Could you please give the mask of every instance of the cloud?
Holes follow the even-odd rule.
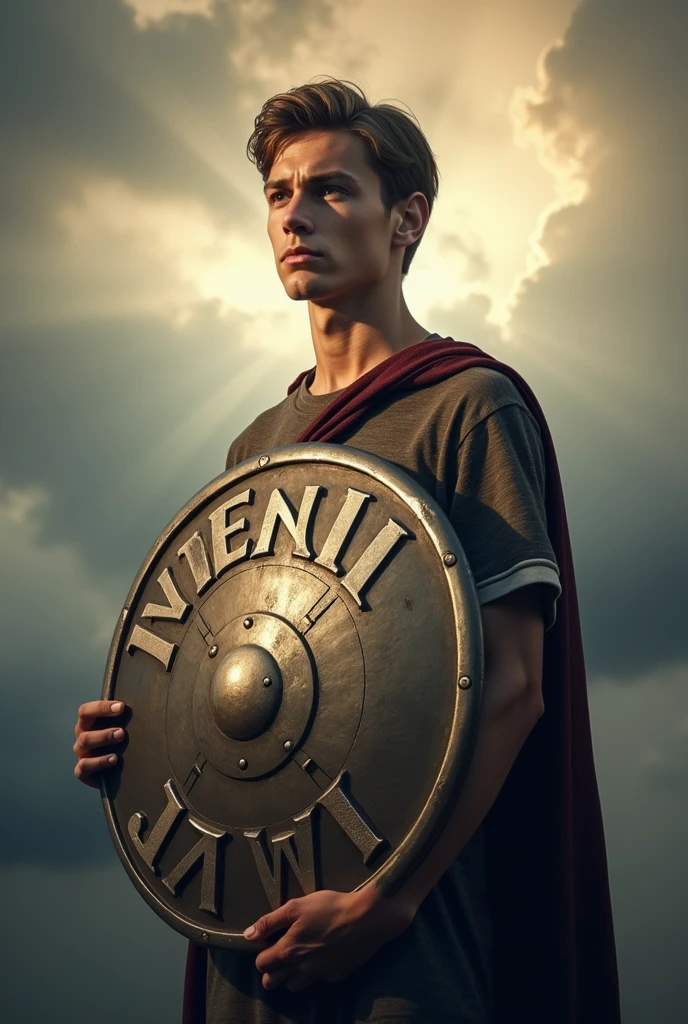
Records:
[[[8,486],[23,488],[40,485],[51,494],[51,514],[42,527],[50,541],[65,540],[82,553],[93,571],[107,575],[115,570],[133,574],[159,531],[188,498],[222,470],[229,442],[255,417],[259,405],[272,406],[284,397],[287,382],[312,359],[306,329],[299,347],[286,338],[283,352],[267,351],[260,337],[267,318],[219,314],[214,303],[197,305],[185,325],[173,326],[155,318],[136,316],[53,324],[7,332],[4,343],[5,372],[0,377],[0,433],[14,441],[3,450],[2,471]],[[281,338],[279,321],[270,325],[269,339]]]
[[[135,23],[140,29],[144,29],[151,25],[155,25],[175,15],[211,17],[216,0],[123,0],[135,13]]]
[[[423,317],[424,323],[431,331],[442,335],[469,342],[485,349],[498,357],[498,348],[502,345],[500,329],[489,321],[492,305],[490,297],[483,293],[469,291],[463,297],[445,305],[439,304],[431,306]]]
[[[35,486],[21,490],[15,489],[0,490],[0,517],[4,518],[8,524],[28,528],[31,532],[35,532],[35,513],[48,502],[48,496],[42,488]]]
[[[225,57],[224,40],[232,25],[226,20],[218,26],[204,18],[184,19],[184,32],[138,32],[124,4],[95,0],[87,5],[67,0],[57,9],[33,0],[8,10],[0,46],[0,103],[7,149],[2,175],[11,226],[20,239],[44,237],[52,225],[45,219],[56,204],[70,199],[83,181],[104,170],[141,189],[200,196],[222,215],[240,219],[245,206],[228,139],[233,129],[227,118],[227,96],[232,94],[233,78]],[[189,51],[205,54],[202,64],[188,58]]]
[[[619,679],[610,675],[592,676],[592,698],[599,720],[599,728],[616,737],[617,744],[596,744],[599,759],[605,773],[632,771],[649,793],[655,787],[670,799],[683,799],[688,793],[688,705],[686,699],[686,688],[688,684],[688,661]],[[618,718],[616,709],[622,699],[624,712],[623,736],[613,720]]]
[[[0,106],[6,150],[2,175],[8,234],[24,247],[35,239],[51,237],[51,211],[80,193],[84,183],[102,176],[121,180],[137,191],[197,199],[212,208],[216,216],[238,228],[264,209],[256,172],[243,153],[256,110],[257,95],[244,108],[245,74],[233,66],[231,53],[248,32],[257,32],[265,54],[272,52],[286,60],[303,37],[302,24],[287,5],[217,3],[211,17],[168,17],[143,31],[135,26],[131,8],[113,0],[64,0],[59,10],[38,0],[27,0],[8,9],[0,39]],[[315,24],[326,22],[331,5],[325,0],[309,0],[299,8]],[[155,10],[170,16],[172,4],[138,6],[141,17],[153,18]]]
[[[272,0],[259,0],[259,3],[243,3],[236,33],[228,49],[229,62],[243,85],[239,102],[245,107],[259,105],[270,95],[294,87],[318,75],[332,75],[352,78],[363,72],[375,49],[361,25],[360,16],[366,17],[366,5],[360,0],[355,0],[345,9],[335,0],[300,0],[297,18],[293,5]],[[285,45],[285,39],[292,37],[292,45]],[[294,34],[294,25],[298,21],[299,31]]]
[[[590,698],[596,765],[604,815],[621,980],[623,1020],[627,1024],[646,1024],[647,1020],[670,1022],[687,1019],[688,999],[684,983],[684,952],[688,938],[688,893],[684,882],[688,826],[684,809],[688,792],[688,773],[685,769],[686,686],[688,682],[688,660],[671,667],[623,678],[593,677]]]
[[[128,236],[102,230],[87,244],[64,251],[64,224],[55,211],[77,210],[116,184],[148,209],[174,209],[171,221],[180,223],[179,211],[197,205],[220,237],[264,238],[263,209],[255,170],[244,157],[244,146],[261,103],[271,94],[323,73],[358,78],[376,100],[391,96],[411,99],[431,140],[442,136],[443,191],[423,249],[435,255],[434,224],[444,222],[442,232],[463,239],[463,279],[468,282],[482,280],[486,259],[494,269],[489,295],[496,310],[521,259],[520,223],[542,206],[540,188],[550,186],[529,153],[507,172],[520,197],[517,212],[500,204],[500,181],[506,170],[505,154],[513,153],[508,116],[509,85],[528,66],[528,48],[540,46],[554,24],[562,23],[572,3],[531,1],[517,17],[500,13],[523,48],[505,47],[490,74],[473,54],[494,43],[492,5],[470,4],[449,13],[441,0],[431,0],[424,28],[436,61],[414,63],[412,94],[406,72],[415,44],[403,27],[415,15],[409,0],[400,5],[359,3],[353,12],[329,0],[305,0],[297,8],[270,0],[247,4],[118,3],[96,0],[85,8],[75,0],[65,0],[59,14],[36,0],[12,8],[0,46],[0,77],[7,75],[0,98],[8,145],[3,181],[9,228],[0,256],[5,284],[0,300],[6,323],[48,323],[54,318],[110,316],[117,311],[183,318],[196,291],[224,298],[229,286],[222,259],[207,261],[178,284],[160,265],[163,252],[132,253]],[[442,279],[428,271],[423,274],[424,306],[444,301]],[[437,72],[450,61],[464,69],[447,89],[447,74]],[[254,267],[269,283],[275,280],[259,261]],[[486,159],[494,188],[484,190]],[[451,194],[458,186],[465,201],[456,203]],[[421,262],[417,256],[412,276],[419,277]],[[42,55],[51,52],[50,70]]]
[[[86,1001],[94,1001],[94,992],[84,992],[84,978],[98,978],[98,1024],[119,1024],[122,1020],[159,1022],[179,1019],[187,941],[158,918],[136,891],[112,851],[106,863],[69,870],[40,867],[33,865],[4,867],[3,920],[8,938],[3,949],[3,1017],[10,1022],[50,1020],[54,1024],[71,1024]],[[97,792],[89,791],[84,800],[83,813],[86,830],[106,827]],[[27,959],[40,964],[40,984],[27,974]],[[49,846],[55,836],[45,828],[44,841]]]
[[[308,354],[266,357],[258,347],[236,356],[231,324],[208,305],[199,309],[183,328],[119,319],[93,337],[91,326],[55,328],[18,337],[5,349],[9,370],[0,381],[0,432],[21,442],[7,447],[3,456],[5,483],[0,492],[0,555],[6,596],[0,626],[0,667],[5,715],[14,724],[1,753],[7,777],[22,763],[22,771],[4,793],[6,829],[0,858],[6,863],[94,863],[106,856],[110,841],[104,830],[92,830],[82,815],[89,795],[73,778],[73,730],[78,704],[99,696],[108,645],[120,608],[139,565],[160,530],[193,493],[223,470],[227,446],[252,417],[257,390],[266,406],[284,398],[284,381],[294,378]],[[52,843],[42,841],[46,830],[57,833]]]
[[[32,486],[22,488],[0,486],[0,545],[6,583],[15,597],[3,617],[2,629],[5,634],[4,657],[13,657],[13,665],[21,664],[24,656],[21,643],[11,644],[8,639],[34,629],[26,614],[27,607],[32,607],[38,621],[42,623],[42,636],[48,641],[45,666],[49,667],[57,651],[62,656],[72,656],[72,647],[62,628],[69,622],[79,618],[83,623],[82,649],[91,649],[101,644],[112,632],[112,594],[107,595],[108,585],[97,586],[89,576],[77,552],[68,545],[46,542],[43,523],[50,517],[51,497],[44,487]],[[56,593],[51,593],[52,583],[58,593],[64,589],[69,599],[56,600]],[[52,631],[48,636],[44,631],[47,627]],[[37,586],[38,580],[46,585]]]
[[[81,298],[86,309],[70,308],[67,313],[72,320],[110,314],[148,313],[178,324],[187,323],[196,305],[214,301],[219,315],[237,311],[252,319],[278,314],[293,327],[303,318],[294,307],[285,306],[283,290],[279,283],[262,225],[258,239],[241,226],[222,225],[203,202],[189,197],[147,195],[116,179],[100,178],[84,184],[79,200],[60,205],[55,216],[64,233],[59,262],[72,303]],[[75,296],[74,282],[79,278],[86,286]]]
[[[0,628],[0,676],[4,679],[3,702],[5,720],[13,725],[5,735],[1,753],[3,776],[13,781],[3,789],[3,819],[6,823],[0,857],[5,863],[73,860],[87,861],[103,854],[105,833],[84,834],[78,788],[71,774],[74,760],[70,750],[77,707],[83,699],[98,697],[105,653],[124,594],[113,578],[95,580],[73,546],[46,542],[42,526],[50,514],[50,495],[42,488],[0,488],[0,555],[5,593],[11,596],[4,607]]]
[[[546,168],[561,179],[573,175],[584,184],[583,194],[554,210],[543,220],[537,241],[546,258],[519,282],[508,326],[520,363],[545,408],[560,456],[576,559],[587,655],[591,670],[626,678],[654,665],[681,662],[688,653],[688,635],[681,624],[682,582],[688,570],[682,511],[688,498],[688,482],[681,442],[686,430],[686,405],[678,380],[686,379],[685,302],[676,278],[688,260],[688,245],[683,227],[688,211],[684,181],[688,174],[688,145],[681,127],[688,78],[678,43],[686,28],[685,9],[668,1],[654,6],[610,0],[589,0],[578,7],[567,32],[544,56],[540,83],[526,103],[527,129]]]
[[[462,257],[464,263],[463,272],[464,279],[471,283],[486,279],[490,272],[490,266],[482,246],[477,239],[465,237],[457,233],[441,232],[438,236],[438,246],[441,253],[452,258],[456,252]]]
[[[683,714],[675,725],[673,733],[668,739],[668,746],[662,750],[653,749],[647,758],[647,767],[648,775],[653,785],[664,790],[670,788],[685,796],[688,791],[688,714]],[[683,681],[684,688],[688,680],[688,673],[685,673]]]
[[[653,736],[642,755],[641,762],[650,785],[663,792],[674,792],[678,798],[683,799],[688,795],[688,703],[686,699],[686,688],[688,684],[688,666],[682,664],[674,671],[672,681],[674,692],[674,713],[664,736]]]

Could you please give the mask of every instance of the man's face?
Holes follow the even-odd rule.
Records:
[[[393,210],[391,218],[386,214],[381,198],[380,179],[368,164],[364,140],[349,131],[308,131],[286,146],[271,167],[265,187],[268,209],[268,230],[280,278],[290,298],[323,301],[342,299],[362,293],[385,278],[388,273],[399,273],[395,264],[391,267],[391,238],[400,220]],[[312,258],[284,257],[287,249],[303,246],[320,254]]]

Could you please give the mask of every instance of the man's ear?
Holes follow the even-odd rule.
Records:
[[[392,239],[394,245],[407,247],[421,238],[427,225],[430,213],[427,199],[423,193],[415,192],[398,204],[398,223]]]

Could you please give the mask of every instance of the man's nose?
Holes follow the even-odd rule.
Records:
[[[285,234],[295,234],[300,231],[312,232],[314,228],[314,223],[307,196],[302,193],[295,191],[284,210],[283,211],[283,227]]]

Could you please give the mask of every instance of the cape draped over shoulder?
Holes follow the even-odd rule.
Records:
[[[582,640],[572,556],[561,481],[552,438],[541,407],[526,381],[512,368],[473,345],[447,338],[414,343],[375,366],[338,394],[296,441],[337,442],[364,417],[372,401],[385,394],[430,386],[470,367],[483,366],[503,373],[513,381],[539,426],[544,449],[546,477],[545,498],[547,529],[559,567],[561,587],[555,623],[545,634],[542,684],[545,712],[529,735],[484,823],[487,883],[495,937],[495,1024],[620,1024],[619,990],[604,832],[593,755]],[[205,1024],[206,950],[190,942],[185,979],[183,1024]],[[290,395],[312,371],[303,371],[287,390]]]

